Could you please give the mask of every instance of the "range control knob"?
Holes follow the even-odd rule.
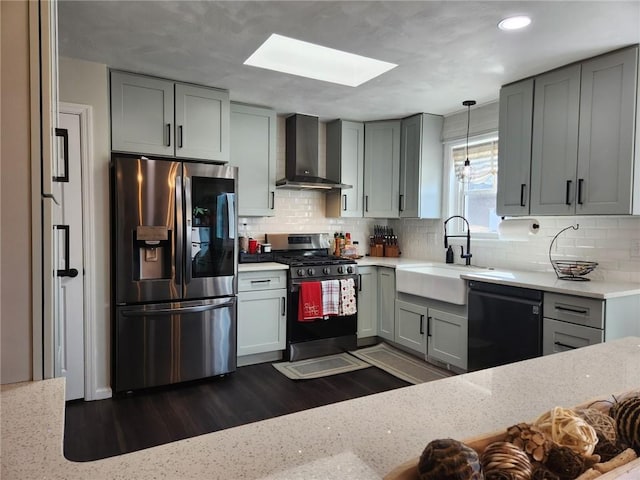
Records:
[[[347,272],[348,274],[352,274],[354,270],[355,269],[351,266],[348,266],[347,268]]]
[[[343,274],[344,272],[344,267],[342,266],[338,266],[337,270],[339,274]]]
[[[329,267],[324,267],[322,271],[326,275],[330,274],[330,270],[331,271]]]
[[[315,272],[313,268],[309,268],[307,271],[307,272],[309,276],[313,276]]]
[[[297,275],[301,277],[305,275],[305,273],[304,269],[298,269],[297,271]]]

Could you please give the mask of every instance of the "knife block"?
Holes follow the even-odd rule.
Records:
[[[399,257],[400,254],[398,245],[385,245],[384,248],[384,256],[387,257]]]
[[[384,245],[380,244],[375,244],[377,245],[371,245],[370,248],[370,256],[373,257],[383,257],[384,255]]]

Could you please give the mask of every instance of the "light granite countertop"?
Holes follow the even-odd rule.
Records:
[[[426,444],[433,439],[450,437],[462,439],[501,429],[515,423],[532,419],[555,406],[569,407],[593,399],[640,388],[640,337],[631,337],[561,353],[372,395],[208,434],[98,461],[79,463],[67,461],[63,456],[64,406],[64,379],[58,379],[2,386],[1,393],[2,479],[192,479],[210,478],[279,480],[305,478],[378,479],[398,465],[419,455]]]

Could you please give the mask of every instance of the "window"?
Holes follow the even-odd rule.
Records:
[[[468,153],[466,146],[466,138],[444,144],[449,168],[449,193],[448,197],[449,215],[462,215],[468,220],[472,233],[491,238],[495,236],[500,219],[496,214],[497,170],[498,146],[498,139],[497,134],[469,138]],[[471,167],[471,174],[469,178],[462,180],[463,165],[467,157],[470,161]],[[458,222],[457,233],[461,233],[463,228],[463,222]],[[451,234],[455,228],[455,222],[451,222],[452,229]]]

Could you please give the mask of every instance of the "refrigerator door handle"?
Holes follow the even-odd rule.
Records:
[[[163,316],[167,314],[175,315],[189,313],[197,313],[222,308],[230,307],[234,305],[234,300],[227,300],[222,303],[218,303],[185,307],[179,308],[164,308],[144,310],[144,316]],[[141,310],[132,310],[130,311],[124,311],[120,313],[124,317],[139,317],[141,314]]]
[[[176,221],[174,236],[175,234],[175,260],[174,264],[175,272],[175,281],[177,285],[182,285],[183,259],[183,253],[184,249],[183,238],[183,226],[184,218],[182,212],[182,202],[183,198],[182,193],[182,176],[178,174],[175,178],[175,223]]]
[[[185,275],[184,284],[187,285],[191,282],[192,276],[192,213],[193,215],[192,205],[191,176],[184,176],[184,203],[185,201],[184,216],[185,228],[181,230],[184,234],[185,253],[184,266]]]

